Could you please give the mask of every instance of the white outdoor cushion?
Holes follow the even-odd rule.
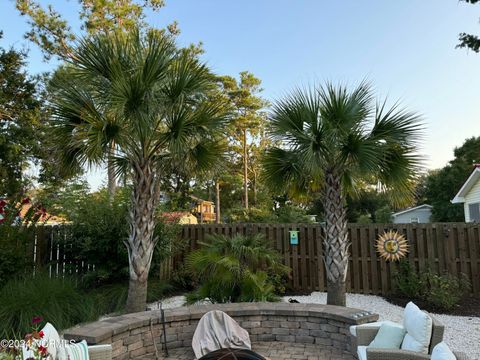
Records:
[[[402,325],[388,320],[383,320],[385,321],[380,321],[369,323],[358,325],[353,325],[349,327],[350,333],[354,336],[356,336],[356,329],[359,328],[365,328],[363,327],[372,328],[380,328],[382,324],[386,324],[404,329]]]
[[[456,357],[445,342],[440,342],[440,343],[436,345],[433,349],[431,357],[431,360],[456,360]]]
[[[367,360],[367,346],[359,346],[357,347],[357,351],[358,359],[361,360]]]
[[[382,324],[373,341],[369,344],[368,348],[396,349],[400,349],[402,343],[406,332],[404,328],[396,326],[392,326],[388,324]]]
[[[405,336],[401,349],[424,353],[428,355],[428,350],[431,338],[432,330],[432,320],[430,316],[418,308],[413,302],[409,302],[405,308],[404,313],[403,325],[407,333]]]
[[[44,341],[47,346],[49,354],[51,355],[52,359],[56,359],[57,351],[58,348],[60,343],[60,337],[57,330],[55,328],[51,323],[46,323],[42,330],[44,332],[44,336],[42,340]]]

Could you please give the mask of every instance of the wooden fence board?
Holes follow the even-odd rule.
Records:
[[[435,224],[373,224],[367,225],[349,224],[348,231],[351,243],[350,250],[349,271],[347,275],[348,290],[355,293],[376,294],[388,294],[394,286],[393,275],[398,264],[391,262],[387,262],[379,257],[374,248],[375,241],[379,234],[389,229],[394,229],[404,234],[409,244],[408,261],[419,270],[429,269],[433,272],[442,274],[447,272],[458,277],[461,273],[467,277],[472,285],[472,293],[476,295],[480,294],[480,225],[460,223],[437,223]],[[324,229],[317,224],[223,224],[221,225],[183,225],[179,236],[186,241],[185,249],[161,265],[162,275],[167,279],[177,269],[182,266],[186,254],[199,246],[198,241],[205,241],[207,234],[217,233],[232,236],[239,234],[263,234],[276,250],[280,252],[284,264],[292,268],[289,287],[297,292],[326,291],[326,274],[324,269],[323,252]],[[87,259],[72,257],[75,251],[71,252],[72,242],[67,226],[37,227],[35,237],[27,246],[27,255],[35,266],[32,270],[46,269],[50,275],[62,277],[66,274],[82,274],[93,269],[95,264],[90,264]],[[299,230],[299,245],[290,245],[288,230]]]
[[[393,276],[397,267],[397,263],[387,262],[379,257],[374,248],[375,241],[379,234],[389,229],[394,229],[405,235],[409,244],[408,261],[418,270],[424,271],[428,269],[436,273],[448,272],[456,276],[464,272],[472,284],[472,292],[480,295],[480,225],[459,223],[438,223],[434,224],[373,224],[367,225],[349,224],[348,230],[351,243],[350,250],[350,264],[347,283],[348,291],[369,294],[388,294],[394,287]],[[297,292],[326,291],[326,278],[323,260],[323,228],[316,224],[233,224],[214,227],[210,225],[185,225],[181,236],[188,239],[193,244],[204,239],[206,233],[218,232],[226,235],[262,233],[282,255],[283,263],[292,268],[291,279],[289,283],[290,288]],[[290,245],[288,230],[299,230],[299,245]],[[179,266],[178,261],[173,266]]]

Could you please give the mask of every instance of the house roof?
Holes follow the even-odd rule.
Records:
[[[194,215],[188,212],[176,211],[174,212],[165,212],[160,215],[161,218],[168,222],[177,222],[184,217],[188,217],[193,216],[194,218]]]
[[[464,203],[465,201],[465,197],[480,178],[480,164],[476,164],[474,169],[468,178],[454,198],[450,201],[453,203]]]
[[[426,204],[425,204],[411,208],[406,209],[395,213],[394,212],[393,216],[396,216],[410,212],[423,208],[427,208],[432,209],[433,207],[433,206]]]

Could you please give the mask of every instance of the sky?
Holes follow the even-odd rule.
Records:
[[[152,26],[163,27],[176,19],[181,31],[178,41],[180,45],[202,42],[205,50],[204,59],[217,74],[235,75],[244,70],[250,71],[262,80],[263,96],[270,101],[281,98],[296,86],[304,86],[325,81],[339,82],[353,86],[366,79],[372,83],[380,101],[386,97],[391,101],[400,100],[402,105],[423,115],[426,128],[421,150],[425,158],[425,166],[430,169],[442,167],[453,158],[453,149],[463,143],[466,138],[480,135],[480,54],[456,48],[459,32],[480,34],[480,7],[453,0],[345,0],[341,1],[311,0],[201,0],[166,0],[166,7],[156,13],[148,12],[148,21]],[[44,63],[39,49],[22,38],[28,27],[26,21],[15,9],[13,0],[0,0],[0,30],[4,30],[4,37],[0,42],[1,47],[29,48],[28,72],[35,73],[53,70],[56,62]],[[73,29],[80,31],[78,0],[41,0],[42,5],[51,4],[72,24]],[[105,173],[98,168],[88,173],[89,182],[94,189],[105,182]]]

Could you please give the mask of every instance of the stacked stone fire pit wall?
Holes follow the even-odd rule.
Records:
[[[191,347],[192,338],[199,319],[207,312],[213,310],[220,310],[226,312],[248,331],[253,342],[264,341],[281,341],[295,343],[313,343],[344,350],[351,351],[352,346],[349,333],[349,326],[376,321],[379,316],[356,309],[325,305],[311,304],[265,303],[237,303],[194,306],[165,310],[166,338],[168,348]],[[80,341],[84,339],[91,345],[96,344],[112,344],[114,360],[122,360],[131,359],[155,352],[154,339],[159,351],[163,348],[162,325],[160,319],[160,311],[147,311],[139,313],[129,314],[106,319],[67,330],[63,335],[64,339]]]

